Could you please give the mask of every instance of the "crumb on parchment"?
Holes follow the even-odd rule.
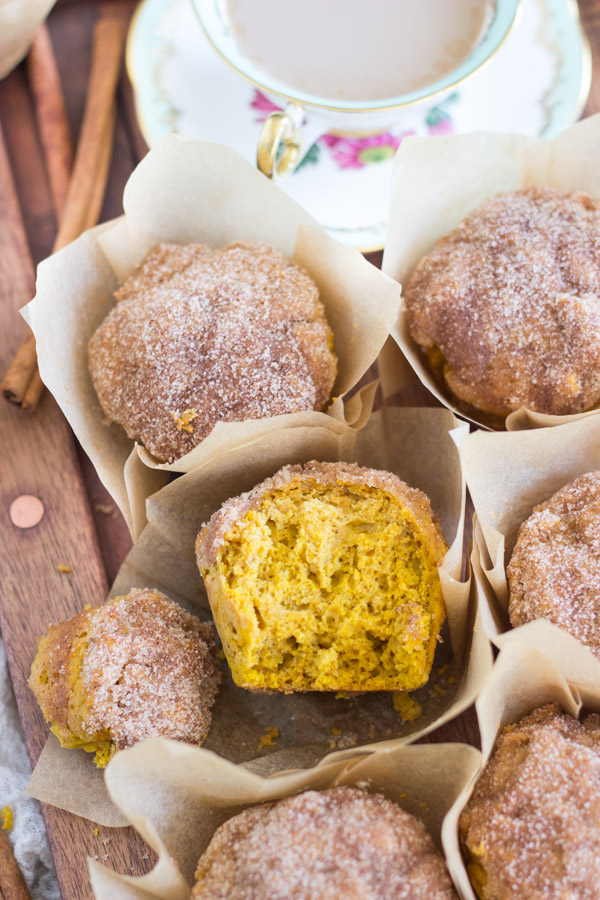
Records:
[[[398,691],[393,693],[393,704],[394,708],[399,714],[403,722],[412,722],[419,718],[422,712],[422,707],[416,700],[412,698],[408,692]]]
[[[279,726],[274,726],[267,729],[267,731],[260,737],[258,745],[258,752],[265,748],[273,745],[275,741],[279,739],[280,735]]]

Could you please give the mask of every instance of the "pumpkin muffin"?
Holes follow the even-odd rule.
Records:
[[[308,792],[277,802],[249,808],[220,826],[198,864],[191,900],[340,900],[458,900],[444,863],[424,828],[416,819],[382,796],[347,787],[339,787],[328,790]]]
[[[507,571],[510,591],[509,600],[509,617],[513,628],[543,617],[574,636],[600,659],[600,472],[591,472],[583,475],[564,487],[543,503],[535,507],[533,513],[520,527],[516,544]]]
[[[447,549],[426,496],[390,473],[346,463],[313,463],[287,466],[249,492],[224,503],[196,538],[197,563],[203,576],[216,625],[236,685],[255,690],[322,691],[414,690],[427,681],[445,612],[438,567]]]
[[[600,882],[600,715],[592,714],[579,721],[562,712],[556,704],[548,704],[533,711],[519,722],[504,729],[498,740],[496,750],[486,766],[460,819],[460,832],[471,882],[481,900],[597,900]]]
[[[523,406],[540,413],[562,415],[587,411],[600,400],[600,201],[581,193],[562,194],[546,188],[536,187],[496,196],[473,211],[459,226],[440,240],[414,271],[404,292],[409,326],[413,339],[423,348],[435,373],[466,410],[480,410],[499,418]]]
[[[101,406],[108,418],[120,424],[130,438],[142,442],[160,462],[173,463],[203,440],[217,423],[261,418],[308,410],[321,410],[329,400],[336,373],[332,333],[327,323],[317,287],[307,273],[275,247],[259,242],[235,242],[218,251],[201,244],[185,245],[163,244],[154,249],[115,295],[118,302],[90,340],[88,354],[90,371]]]
[[[50,627],[49,633],[41,640],[32,667],[29,684],[52,730],[65,748],[80,748],[95,753],[96,766],[104,767],[117,750],[125,749],[153,735],[201,745],[208,731],[220,677],[213,627],[186,612],[163,594],[147,589],[137,589],[95,608],[89,608],[67,621]]]

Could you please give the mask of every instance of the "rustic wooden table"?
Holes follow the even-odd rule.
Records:
[[[103,599],[131,543],[126,526],[116,511],[109,515],[99,509],[112,504],[50,395],[46,392],[36,413],[30,416],[0,401],[0,525],[4,547],[0,560],[0,622],[31,763],[35,764],[47,737],[47,727],[26,683],[37,640],[49,622],[69,618],[87,602],[96,603]],[[0,373],[5,371],[21,339],[24,327],[16,311],[31,298],[34,286],[34,266],[50,252],[57,228],[25,70],[23,64],[0,84]],[[153,864],[145,846],[131,829],[113,830],[101,828],[96,836],[92,823],[51,807],[42,808],[63,898],[91,900],[86,857],[98,855],[120,872],[141,874]],[[72,135],[77,136],[83,112],[95,8],[92,0],[59,0],[48,21],[61,76]],[[119,85],[115,144],[101,221],[120,215],[123,187],[130,172],[148,150],[137,127],[130,84],[124,74]],[[597,66],[585,114],[600,112],[600,0],[580,0],[581,15]],[[41,497],[46,512],[39,526],[23,531],[13,526],[8,513],[11,502],[22,493]],[[460,740],[476,744],[479,740],[472,709],[431,736],[429,740]],[[73,568],[68,577],[56,570],[61,562]],[[425,392],[413,400],[431,403]],[[370,260],[378,265],[381,255],[373,253]]]

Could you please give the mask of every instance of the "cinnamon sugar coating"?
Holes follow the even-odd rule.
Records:
[[[536,187],[499,195],[479,206],[451,233],[441,238],[412,274],[405,291],[409,327],[414,340],[426,350],[432,368],[464,406],[502,417],[522,406],[547,414],[570,414],[589,409],[600,400],[600,201],[581,193],[562,194],[546,188]]]
[[[303,464],[287,465],[249,491],[227,500],[203,527],[196,539],[196,560],[201,571],[210,567],[216,561],[218,548],[222,546],[230,529],[252,509],[257,507],[265,496],[297,480],[316,483],[325,486],[334,486],[339,483],[376,488],[390,494],[410,510],[419,526],[426,534],[435,548],[440,561],[446,550],[439,524],[432,511],[429,499],[421,490],[410,487],[396,475],[388,471],[369,468],[346,462],[322,462],[313,460]]]
[[[229,820],[219,828],[199,862],[191,900],[318,900],[453,900],[457,898],[444,863],[430,837],[418,821],[386,798],[347,787],[339,787],[328,790],[307,792],[281,801],[250,808]]]
[[[66,747],[81,747],[96,754],[96,765],[104,766],[115,751],[129,747],[151,736],[162,736],[191,743],[202,743],[207,734],[220,677],[213,625],[199,621],[161,593],[148,589],[136,589],[101,606],[88,609],[69,620],[50,627],[48,635],[41,640],[32,668],[29,683],[52,730]]]
[[[281,251],[265,243],[239,241],[217,251],[200,244],[185,245],[160,244],[115,294],[117,303],[89,342],[89,367],[100,403],[107,416],[121,425],[130,438],[140,441],[162,462],[173,462],[194,448],[219,421],[230,422],[323,408],[329,399],[336,374],[336,360],[332,351],[333,339],[313,280]]]
[[[570,633],[600,658],[600,472],[591,472],[579,477],[534,509],[533,513],[520,527],[517,540],[507,572],[510,587],[509,614],[511,624],[515,627],[535,619],[544,618]]]
[[[473,886],[483,900],[598,900],[600,880],[600,715],[588,715],[581,722],[562,712],[556,704],[548,704],[533,711],[519,722],[504,729],[498,740],[496,749],[479,780],[460,820],[460,832]]]

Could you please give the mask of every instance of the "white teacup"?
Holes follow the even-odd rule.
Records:
[[[284,109],[267,116],[258,139],[257,164],[262,172],[273,179],[292,173],[315,141],[328,132],[351,136],[381,132],[398,121],[407,107],[434,103],[488,61],[507,36],[517,16],[520,0],[368,0],[253,0],[191,0],[210,42],[228,63]],[[347,55],[357,46],[357,79]],[[330,71],[311,70],[313,54]],[[433,22],[426,19],[437,10],[438,15]],[[369,34],[377,22],[378,34]]]

